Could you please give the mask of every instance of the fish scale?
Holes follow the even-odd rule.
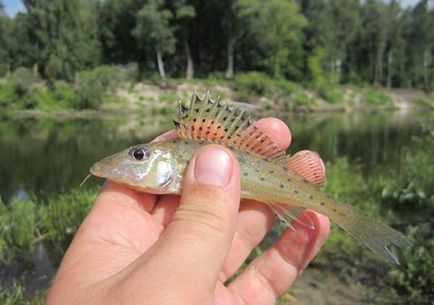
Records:
[[[399,263],[397,259],[386,247],[391,244],[400,247],[407,247],[411,245],[404,235],[347,204],[341,203],[323,192],[313,183],[309,182],[306,178],[298,174],[294,164],[297,159],[284,155],[284,150],[265,133],[255,126],[255,122],[237,107],[231,107],[210,99],[208,93],[202,99],[195,93],[188,106],[181,102],[174,124],[178,131],[178,138],[165,141],[136,145],[95,163],[90,170],[92,174],[125,184],[137,190],[157,194],[180,194],[182,190],[182,180],[189,161],[202,146],[210,144],[224,145],[233,151],[240,164],[241,188],[241,197],[258,201],[269,206],[273,212],[289,226],[293,220],[311,228],[314,224],[296,217],[304,209],[310,209],[327,216],[382,258],[393,263]]]

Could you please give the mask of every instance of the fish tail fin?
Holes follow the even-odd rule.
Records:
[[[359,240],[373,252],[379,256],[392,263],[399,264],[398,260],[392,252],[386,247],[389,245],[394,245],[402,248],[411,246],[411,243],[404,235],[385,224],[365,214],[359,210],[351,206],[343,204],[338,204],[333,200],[329,200],[332,206],[325,214],[338,224],[341,228],[348,232]]]

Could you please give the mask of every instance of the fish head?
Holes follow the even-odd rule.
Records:
[[[177,176],[176,162],[171,152],[160,147],[156,144],[151,143],[149,144],[141,144],[130,147],[113,155],[107,157],[95,163],[90,169],[92,175],[108,179],[131,187],[138,190],[158,194],[162,194],[167,193],[168,188]]]

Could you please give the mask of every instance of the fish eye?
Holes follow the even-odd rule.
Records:
[[[150,153],[148,149],[145,147],[134,147],[129,151],[129,155],[131,155],[135,160],[140,161],[144,159],[149,157]]]

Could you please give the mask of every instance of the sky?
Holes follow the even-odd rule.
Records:
[[[15,16],[18,11],[23,11],[25,10],[23,5],[21,1],[19,0],[4,0],[0,1],[2,2],[5,8],[6,14],[10,16]]]
[[[15,16],[17,12],[22,11],[24,11],[24,7],[21,1],[22,0],[2,0],[3,5],[4,3],[6,13],[10,16]],[[404,6],[408,6],[416,4],[419,0],[401,0],[402,5]]]

